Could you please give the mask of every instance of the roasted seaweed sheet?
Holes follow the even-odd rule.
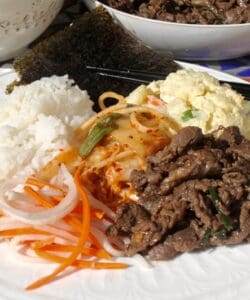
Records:
[[[20,81],[16,82],[12,85],[28,84],[43,77],[68,74],[82,89],[86,89],[94,101],[101,93],[108,90],[112,90],[125,95],[135,88],[136,84],[115,79],[104,78],[90,71],[86,71],[85,65],[121,69],[131,68],[142,70],[147,70],[165,72],[167,76],[171,72],[176,71],[179,67],[172,59],[166,56],[162,56],[145,46],[144,46],[121,28],[103,8],[100,7],[90,13],[86,13],[63,30],[42,41],[26,52],[14,61],[14,67],[20,77]]]

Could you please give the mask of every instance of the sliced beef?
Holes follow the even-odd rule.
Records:
[[[236,244],[247,240],[250,234],[250,142],[241,135],[237,127],[220,128],[212,134],[203,135],[200,129],[195,127],[186,127],[179,132],[168,146],[154,155],[148,158],[146,171],[134,170],[131,174],[131,181],[139,199],[137,204],[126,204],[120,207],[117,212],[118,218],[116,224],[111,227],[108,232],[112,236],[129,238],[129,243],[126,248],[127,255],[132,255],[136,253],[141,253],[147,255],[152,259],[170,259],[179,253],[192,251],[201,248],[212,246]]]
[[[142,206],[130,203],[128,203],[119,207],[117,211],[117,217],[115,226],[111,226],[109,229],[109,234],[112,236],[120,235],[124,235],[128,233],[131,233],[131,229],[138,224],[145,221],[150,220],[150,216],[149,212],[142,207]]]
[[[241,143],[243,138],[241,134],[240,133],[239,128],[235,126],[231,126],[231,127],[226,128],[223,130],[221,135],[220,135],[218,140],[224,142],[226,142],[228,146],[233,145],[237,145]]]
[[[237,154],[239,156],[243,158],[248,161],[250,160],[250,141],[243,141],[243,142],[239,144],[235,144],[231,146],[228,150],[229,153]]]
[[[168,194],[171,189],[175,186],[188,179],[198,178],[215,177],[221,174],[222,169],[222,165],[218,157],[218,153],[211,151],[207,149],[201,149],[197,150],[192,150],[187,153],[187,155],[183,155],[178,158],[173,164],[170,164],[169,169],[168,176],[161,182],[160,189],[163,194]],[[223,155],[220,153],[220,157]]]
[[[127,255],[133,255],[138,252],[141,252],[145,250],[150,246],[154,245],[155,243],[159,241],[162,235],[162,231],[161,226],[151,220],[150,213],[141,206],[136,204],[132,204],[128,203],[120,206],[117,212],[117,219],[115,225],[109,227],[108,232],[109,236],[114,237],[120,236],[121,237],[127,236],[131,239],[131,243],[129,245],[127,249]]]
[[[162,151],[160,151],[155,155],[149,158],[149,162],[152,166],[156,165],[158,166],[162,164],[162,169],[164,169],[166,163],[173,160],[176,157],[180,155],[186,150],[188,149],[194,144],[200,143],[202,141],[203,137],[202,133],[200,128],[196,127],[189,126],[184,128],[180,130],[179,134],[174,137],[168,147],[167,147]]]
[[[250,0],[141,0],[137,1],[125,0],[103,0],[103,2],[115,8],[134,14],[144,17],[166,21],[182,23],[201,24],[233,24],[250,22]]]
[[[170,235],[166,238],[164,242],[157,244],[149,250],[148,255],[150,259],[155,260],[167,260],[172,258],[175,256],[179,253],[186,252],[190,252],[196,249],[200,248],[200,244],[201,242],[197,236],[194,229],[190,227],[188,227],[184,229],[179,231],[172,235]]]

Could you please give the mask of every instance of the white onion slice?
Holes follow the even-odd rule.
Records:
[[[34,225],[40,225],[57,222],[56,221],[62,218],[71,212],[75,207],[78,201],[78,195],[76,187],[73,178],[64,165],[62,164],[60,169],[63,175],[65,184],[68,186],[68,191],[65,197],[60,201],[58,205],[52,208],[43,210],[38,212],[26,212],[22,210],[15,208],[8,203],[8,198],[6,195],[7,192],[12,190],[16,185],[21,183],[17,179],[8,181],[1,186],[0,187],[0,207],[3,211],[17,219],[26,223]]]
[[[55,225],[44,225],[42,226],[35,226],[36,229],[42,230],[52,234],[56,236],[61,238],[62,239],[69,241],[76,244],[79,240],[78,238],[73,235],[69,233],[64,230],[61,230],[55,227],[53,226]]]
[[[0,229],[1,231],[5,230],[9,230],[13,229],[20,228],[30,227],[31,226],[20,221],[14,219],[8,216],[2,216],[0,219]]]
[[[146,269],[150,269],[154,267],[153,266],[151,262],[149,261],[144,257],[140,254],[135,254],[132,258],[138,265],[138,266],[142,267]]]
[[[94,227],[91,227],[91,231],[92,233],[102,245],[105,250],[110,254],[117,257],[119,256],[123,256],[125,252],[115,249],[108,240],[107,236],[100,230]]]
[[[63,195],[62,191],[53,189],[48,186],[43,186],[45,187],[42,187],[40,191],[44,196],[52,197],[56,196],[54,197],[62,197]]]
[[[144,126],[142,123],[141,124],[137,118],[136,113],[135,111],[131,113],[130,117],[130,121],[131,123],[134,127],[135,128],[139,131],[143,133],[155,132],[155,131],[159,130],[159,126],[154,127],[150,127]]]
[[[52,224],[49,224],[52,226],[61,230],[67,231],[73,233],[77,232],[76,231],[74,228],[69,225],[63,220],[58,220],[58,221]]]
[[[113,220],[117,219],[116,218],[116,215],[110,208],[100,201],[95,198],[85,187],[85,190],[88,196],[89,200],[90,203],[93,208],[99,209],[105,212],[105,214]]]
[[[25,235],[13,237],[9,242],[10,248],[16,258],[20,259],[21,261],[35,263],[54,263],[50,261],[49,261],[38,256],[36,254],[30,247],[21,243],[28,240],[36,241],[47,240],[50,236],[46,235],[34,234],[23,234]],[[55,236],[54,241],[56,244],[65,245],[70,245],[72,244],[67,242],[63,239]],[[67,252],[66,255],[67,257]]]
[[[92,220],[91,221],[91,225],[94,225],[92,226],[104,232],[112,225],[112,223],[106,220],[98,220],[94,219]]]
[[[20,261],[35,263],[51,263],[51,262],[45,259],[38,257],[33,250],[28,247],[27,245],[24,245],[21,243],[27,240],[32,240],[36,241],[36,240],[40,241],[48,238],[48,236],[34,234],[34,235],[28,234],[30,235],[24,235],[15,237],[11,239],[9,243],[10,247],[10,249],[16,258],[22,260]]]

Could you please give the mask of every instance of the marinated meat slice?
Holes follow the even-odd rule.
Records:
[[[160,226],[152,221],[148,212],[142,207],[140,205],[128,203],[120,206],[117,212],[117,219],[115,225],[108,228],[107,234],[112,237],[121,237],[125,236],[130,237],[131,241],[127,249],[127,255],[134,255],[135,253],[145,251],[148,247],[153,245],[161,239],[162,235],[162,230]]]
[[[144,220],[132,228],[132,233],[130,243],[127,249],[127,253],[130,257],[131,256],[139,252],[143,252],[156,243],[161,239],[163,232],[160,226],[156,223],[149,220]]]
[[[119,207],[117,211],[117,218],[115,224],[115,225],[110,227],[108,233],[112,236],[123,235],[127,233],[131,233],[134,226],[135,226],[140,223],[145,221],[150,220],[150,215],[142,206],[130,203],[128,203]]]
[[[243,138],[240,133],[239,128],[235,126],[231,126],[224,129],[218,140],[221,141],[226,142],[228,146],[237,144],[237,145],[241,143]]]
[[[161,205],[156,213],[152,215],[153,220],[156,222],[160,223],[161,225],[164,229],[166,231],[173,229],[176,225],[184,219],[187,213],[187,211],[189,207],[189,203],[184,200],[181,194],[179,194],[175,195],[167,196],[161,203]]]
[[[246,241],[250,234],[250,201],[245,201],[242,205],[239,219],[240,223],[239,225],[239,229],[235,230],[227,239],[220,239],[216,237],[216,236],[212,238],[210,242],[212,246],[225,245],[233,245],[238,244],[244,241]]]
[[[187,155],[184,155],[177,159],[173,165],[174,166],[170,165],[168,176],[162,182],[160,188],[162,193],[167,194],[175,186],[188,179],[198,178],[215,177],[222,173],[222,166],[219,161],[217,155],[218,153],[205,149],[201,149],[194,151],[189,151]]]
[[[147,184],[148,180],[146,176],[144,171],[140,170],[133,170],[131,173],[131,180],[133,183],[134,187],[137,192],[142,192]]]
[[[250,159],[250,141],[243,141],[242,143],[233,145],[228,149],[229,154],[230,153],[234,153],[243,158],[247,160],[248,162]]]
[[[196,249],[200,248],[200,244],[201,242],[198,237],[197,237],[194,229],[190,227],[189,227],[182,230],[181,230],[174,234],[167,237],[165,241],[161,243],[156,245],[149,250],[148,255],[150,259],[155,260],[168,260],[172,258],[178,254],[178,253],[185,252],[190,252]]]
[[[209,246],[236,244],[248,240],[250,233],[250,142],[241,136],[237,127],[220,128],[212,135],[202,135],[201,130],[194,127],[187,127],[178,134],[167,147],[149,158],[147,162],[147,169],[143,171],[134,170],[131,174],[131,181],[138,195],[138,204],[127,204],[119,208],[117,223],[109,229],[109,234],[122,237],[128,237],[130,241],[126,249],[127,255],[132,255],[138,252],[147,255],[152,259],[169,259],[179,253],[186,252]]]
[[[149,157],[148,161],[153,171],[156,168],[164,171],[168,165],[168,163],[189,149],[192,145],[201,143],[203,139],[203,136],[200,128],[196,127],[189,126],[182,129],[180,131],[172,140],[168,147],[167,146],[164,150],[160,151],[154,156]]]
[[[195,23],[204,24],[233,24],[250,22],[250,0],[142,0],[138,1],[122,0],[101,0],[105,3],[114,8],[117,8],[124,11],[144,17],[173,22],[197,24]]]

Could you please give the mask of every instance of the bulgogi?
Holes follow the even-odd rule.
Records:
[[[109,0],[103,0],[104,3],[116,9],[140,16],[148,18],[180,23],[199,24],[237,24],[250,22],[250,0],[174,0]]]
[[[109,237],[129,238],[129,243],[125,248],[126,254],[130,256],[136,253],[141,253],[154,260],[170,259],[179,253],[188,252],[213,246],[237,244],[247,240],[250,234],[250,141],[245,139],[240,133],[237,127],[220,128],[215,134],[203,135],[200,128],[194,127],[185,127],[174,137],[169,145],[155,155],[148,158],[146,171],[138,170],[133,170],[131,174],[131,180],[139,198],[138,203],[127,203],[118,208],[117,215],[117,222],[108,229]]]

